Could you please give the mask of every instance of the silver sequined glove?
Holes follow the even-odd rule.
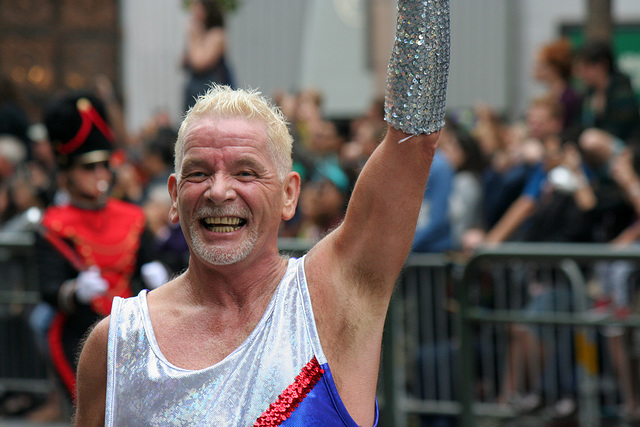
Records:
[[[395,128],[410,134],[429,134],[440,130],[444,125],[446,93],[449,65],[450,29],[449,18],[449,0],[399,0],[395,42],[388,69],[385,105],[386,121]]]

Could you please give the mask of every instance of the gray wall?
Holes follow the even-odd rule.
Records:
[[[303,48],[301,58],[301,72],[299,78],[299,87],[321,87],[326,99],[323,106],[325,114],[332,116],[352,116],[361,114],[368,106],[373,90],[372,70],[367,67],[367,57],[366,22],[364,2],[355,0],[312,0],[305,19],[306,24],[303,34]]]
[[[451,56],[450,73],[447,102],[448,108],[466,107],[473,103],[481,101],[501,109],[508,107],[510,95],[509,90],[513,75],[507,71],[511,69],[510,61],[514,59],[510,48],[509,27],[509,5],[514,4],[507,0],[451,0]]]
[[[122,40],[122,64],[125,117],[130,131],[137,132],[153,113],[162,110],[169,112],[174,121],[178,121],[180,117],[180,107],[182,103],[182,88],[184,76],[180,67],[180,58],[184,40],[183,34],[187,21],[187,12],[181,8],[181,0],[121,0]]]
[[[271,95],[277,90],[294,91],[298,86],[302,64],[300,59],[302,55],[307,15],[309,10],[310,0],[243,0],[242,7],[228,19],[229,57],[233,66],[238,86],[245,87],[259,88],[266,94]]]
[[[229,20],[230,58],[235,68],[239,86],[258,87],[266,94],[271,95],[279,90],[294,91],[311,86],[322,90],[325,99],[324,111],[327,116],[355,116],[366,109],[372,96],[371,70],[367,68],[367,53],[364,2],[360,0],[244,0],[243,6]]]

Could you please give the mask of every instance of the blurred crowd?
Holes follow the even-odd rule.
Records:
[[[451,252],[470,254],[479,246],[510,241],[537,242],[594,242],[626,245],[635,243],[640,236],[640,119],[637,94],[628,77],[618,69],[610,45],[599,41],[587,42],[578,49],[562,39],[540,47],[532,75],[546,90],[531,100],[524,117],[510,117],[483,104],[449,111],[430,174],[413,245],[414,252]],[[328,119],[323,112],[323,93],[313,88],[305,88],[295,93],[280,91],[272,97],[288,119],[294,140],[294,167],[303,181],[296,217],[281,224],[280,236],[317,241],[341,221],[357,175],[386,132],[383,99],[375,99],[359,117],[337,120]],[[117,150],[110,164],[115,174],[112,196],[142,206],[164,261],[177,273],[187,263],[188,251],[178,227],[167,220],[171,201],[165,185],[173,167],[173,150],[178,128],[166,112],[151,113],[147,124],[138,130],[128,130],[121,106],[109,80],[100,76],[92,89],[107,107],[108,117],[117,138]],[[33,224],[27,212],[66,202],[67,198],[58,184],[54,151],[42,124],[30,121],[19,105],[20,96],[8,77],[0,77],[0,232],[28,231]],[[602,285],[594,299],[596,307],[605,307],[619,316],[628,316],[633,309],[632,266],[604,264],[598,269]],[[629,383],[624,393],[628,411],[637,410],[636,392]],[[510,383],[502,398],[507,402],[515,391]],[[629,361],[622,361],[618,371],[623,375]]]

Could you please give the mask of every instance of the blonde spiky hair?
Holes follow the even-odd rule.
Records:
[[[293,139],[288,130],[286,119],[280,110],[257,90],[232,89],[228,86],[218,85],[212,85],[205,94],[199,96],[194,106],[187,112],[179,130],[175,150],[175,161],[174,166],[176,173],[180,170],[183,158],[184,134],[193,121],[204,116],[223,117],[239,117],[251,120],[257,120],[265,124],[272,155],[280,178],[283,179],[292,168],[292,151]]]

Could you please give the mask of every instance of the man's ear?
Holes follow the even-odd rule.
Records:
[[[177,199],[177,179],[175,173],[173,173],[169,176],[168,183],[168,188],[171,199],[171,207],[169,213],[169,219],[173,224],[177,224],[179,221],[179,217]]]
[[[282,219],[289,220],[294,216],[297,205],[300,192],[301,179],[297,172],[289,172],[284,181],[283,186],[283,198]]]

